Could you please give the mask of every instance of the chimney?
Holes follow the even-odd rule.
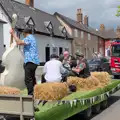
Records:
[[[88,17],[89,16],[85,15],[84,20],[84,26],[85,24],[88,28],[89,24],[88,21]]]
[[[102,24],[100,26],[100,31],[104,31],[105,30],[105,26],[106,25]]]
[[[82,9],[77,9],[77,19],[78,23],[83,23],[83,18]]]
[[[117,26],[116,32],[117,38],[120,38],[120,26]]]
[[[34,7],[34,0],[26,0],[26,5],[30,5],[28,6]]]

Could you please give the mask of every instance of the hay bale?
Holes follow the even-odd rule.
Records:
[[[97,78],[100,82],[102,86],[106,86],[111,80],[110,75],[106,72],[92,72],[91,75]]]
[[[46,100],[59,100],[66,96],[68,93],[68,86],[64,83],[43,83],[45,84],[36,85],[34,88],[34,97],[35,99]]]
[[[0,86],[0,95],[20,95],[20,93],[21,93],[19,89],[10,87],[2,86]]]
[[[95,89],[99,87],[101,87],[99,80],[95,77],[93,76],[91,76],[89,77],[85,79],[86,78],[73,77],[69,77],[67,81],[68,85],[75,85],[77,88],[77,90],[91,90]]]

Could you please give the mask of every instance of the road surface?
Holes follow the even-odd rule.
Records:
[[[113,96],[110,97],[109,102],[109,107],[103,111],[99,114],[95,116],[92,118],[90,119],[93,120],[120,120],[120,91],[116,92]]]

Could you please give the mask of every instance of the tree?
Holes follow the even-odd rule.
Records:
[[[120,14],[120,6],[118,6],[118,8],[116,16],[118,16],[119,18]]]

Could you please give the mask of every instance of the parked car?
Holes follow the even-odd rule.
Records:
[[[98,60],[91,60],[88,62],[89,66],[91,72],[98,71],[100,71],[100,62],[102,61]]]
[[[105,71],[109,73],[111,73],[109,61],[108,61],[103,58],[101,59],[93,59],[88,62],[89,66],[91,72],[100,71]]]

